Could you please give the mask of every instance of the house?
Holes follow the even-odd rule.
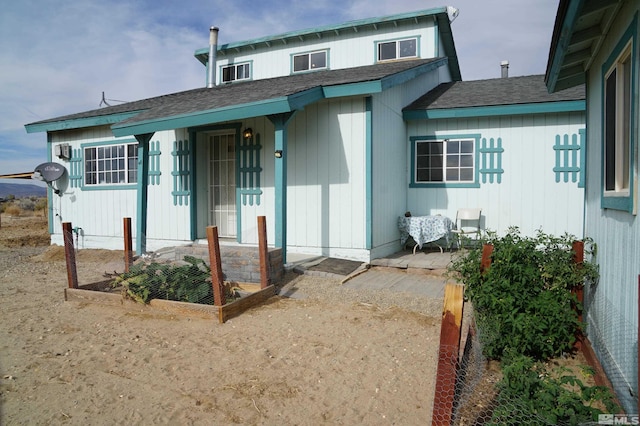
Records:
[[[416,215],[437,214],[453,218],[460,207],[482,207],[485,229],[503,230],[514,224],[529,232],[541,227],[562,233],[569,231],[582,235],[583,172],[584,94],[579,88],[549,95],[541,76],[462,82],[451,26],[458,10],[444,7],[268,36],[248,41],[217,45],[218,28],[211,28],[210,47],[196,50],[195,56],[205,67],[205,87],[27,124],[27,132],[47,132],[50,160],[64,165],[68,173],[54,184],[60,195],[50,194],[52,243],[62,244],[61,222],[70,222],[81,231],[81,247],[122,248],[122,217],[132,217],[137,253],[205,240],[207,226],[216,225],[224,242],[249,246],[257,243],[256,216],[267,216],[269,242],[289,253],[302,253],[369,261],[400,250],[398,220],[408,209]],[[423,158],[417,158],[426,145],[448,149],[428,164],[430,177],[423,178]],[[457,155],[458,164],[445,166],[443,159],[452,159],[456,143],[465,150]]]
[[[585,235],[593,239],[598,249],[595,259],[599,265],[600,279],[597,287],[586,289],[585,298],[587,333],[595,352],[609,377],[626,412],[638,413],[638,288],[640,284],[640,222],[638,218],[638,130],[640,54],[639,24],[640,0],[614,0],[603,2],[595,2],[580,0],[561,0],[558,8],[545,79],[547,87],[551,93],[586,83],[587,114],[586,119],[587,155],[585,189]]]

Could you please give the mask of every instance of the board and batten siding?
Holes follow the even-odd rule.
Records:
[[[366,203],[366,178],[365,167],[366,119],[365,100],[362,96],[323,101],[309,106],[297,113],[288,126],[287,195],[287,251],[363,260],[367,258],[365,213]]]
[[[475,156],[483,155],[478,151],[484,145],[497,147],[499,141],[503,150],[502,154],[494,154],[494,169],[498,164],[498,155],[503,173],[493,173],[484,178],[477,172],[477,187],[408,187],[407,210],[414,216],[441,214],[455,220],[457,210],[463,208],[482,208],[482,229],[503,235],[510,227],[517,226],[524,235],[534,235],[538,230],[558,236],[568,233],[579,238],[583,237],[583,211],[584,191],[572,177],[566,183],[563,175],[559,179],[553,168],[558,166],[555,147],[558,136],[563,144],[566,134],[571,143],[574,137],[580,142],[580,132],[584,132],[584,113],[571,113],[522,115],[453,119],[421,120],[410,121],[406,152],[408,160],[407,167],[406,186],[410,185],[415,160],[412,156],[412,138],[428,137],[442,139],[451,138],[476,137],[479,145],[475,147]],[[478,158],[477,165],[482,168],[482,160]]]
[[[74,228],[78,228],[77,244],[79,248],[91,248],[122,249],[124,233],[123,226],[123,218],[128,217],[132,218],[132,234],[135,247],[136,241],[137,217],[137,184],[123,185],[92,186],[84,185],[84,155],[83,148],[89,146],[108,146],[123,143],[138,143],[133,137],[114,138],[108,125],[72,131],[52,132],[50,146],[52,158],[66,167],[68,175],[60,196],[53,194],[50,200],[50,215],[52,227],[52,243],[60,245],[64,244],[61,225],[64,222],[71,222]],[[170,245],[183,244],[189,240],[189,203],[174,204],[172,193],[174,160],[172,154],[176,141],[189,139],[185,130],[157,132],[149,143],[158,154],[151,154],[150,168],[154,175],[149,177],[147,219],[147,250],[153,250]],[[71,145],[72,157],[71,161],[64,161],[53,157],[54,146],[60,143],[67,143]]]
[[[396,86],[371,97],[372,120],[371,140],[372,157],[371,176],[371,221],[371,259],[387,256],[400,250],[398,224],[398,217],[405,213],[407,205],[407,192],[406,175],[407,171],[406,158],[407,123],[403,120],[402,109],[424,93],[432,89],[442,82],[451,81],[446,67],[440,67],[438,71],[427,73],[402,85]]]
[[[61,190],[59,195],[51,193],[49,200],[49,222],[52,229],[51,244],[64,245],[62,223],[69,221],[78,233],[73,236],[78,248],[94,248],[123,249],[123,217],[131,217],[135,224],[136,202],[136,190],[130,186],[126,189],[83,189],[84,163],[78,158],[84,158],[83,147],[87,144],[110,144],[135,141],[131,138],[114,138],[108,126],[103,126],[85,129],[55,132],[51,133],[48,147],[52,161],[62,164],[68,170],[65,177],[53,184]],[[54,154],[55,145],[66,143],[70,145],[72,156],[70,161],[57,158]]]
[[[292,55],[307,53],[316,51],[327,50],[327,68],[334,70],[376,64],[376,42],[383,41],[392,41],[405,38],[418,37],[418,57],[423,58],[437,57],[436,49],[437,45],[434,22],[421,22],[417,24],[405,25],[401,28],[380,26],[378,30],[361,30],[357,32],[347,32],[335,37],[318,38],[314,36],[308,36],[302,41],[279,45],[275,42],[268,47],[257,49],[246,54],[228,52],[218,55],[217,60],[218,68],[231,64],[250,62],[251,66],[251,78],[255,80],[290,75],[292,71]],[[221,82],[221,75],[219,71],[216,78]]]
[[[635,58],[631,65],[635,70],[635,89],[633,99],[635,110],[635,122],[632,128],[632,141],[636,144],[632,154],[634,188],[633,195],[636,207],[640,205],[638,183],[640,157],[638,151],[640,136],[638,117],[638,97],[640,57],[637,52],[640,41],[640,7],[637,2],[626,2],[616,16],[616,20],[595,57],[587,76],[587,137],[588,143],[585,221],[586,234],[594,240],[598,249],[595,259],[599,267],[600,277],[597,287],[586,287],[585,296],[587,334],[597,355],[616,391],[625,412],[636,412],[639,391],[638,382],[638,282],[640,274],[640,221],[637,215],[626,211],[602,208],[603,174],[603,66],[627,31],[631,31],[634,39]]]

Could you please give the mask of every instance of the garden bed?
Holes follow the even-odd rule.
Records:
[[[258,305],[275,294],[275,288],[272,284],[261,290],[259,285],[248,283],[232,283],[233,287],[241,290],[236,293],[242,296],[221,306],[209,305],[160,299],[151,299],[148,304],[143,305],[124,296],[122,287],[112,287],[112,279],[80,286],[76,289],[72,288],[66,288],[64,293],[65,301],[70,301],[111,305],[144,306],[151,309],[157,309],[183,315],[190,315],[212,319],[216,318],[221,323],[253,307]]]

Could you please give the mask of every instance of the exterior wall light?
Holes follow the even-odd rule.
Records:
[[[275,153],[275,158],[282,158],[283,152],[282,150],[276,150]]]
[[[246,139],[252,138],[253,136],[253,132],[251,128],[246,128],[243,132],[243,137]]]

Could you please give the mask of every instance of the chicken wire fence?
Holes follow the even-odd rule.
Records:
[[[483,335],[481,330],[473,330],[469,335],[462,354],[457,354],[457,348],[440,348],[440,363],[456,364],[458,373],[442,386],[436,386],[437,389],[451,389],[451,392],[436,392],[434,399],[433,424],[462,426],[479,425],[586,425],[613,424],[633,424],[633,418],[625,415],[607,413],[607,408],[598,399],[599,393],[594,393],[592,401],[582,401],[549,385],[531,386],[523,391],[519,390],[514,392],[513,388],[527,381],[523,373],[522,383],[507,383],[499,362],[487,359],[483,352],[483,340],[491,337]],[[558,366],[555,371],[560,375],[553,379],[567,390],[580,392],[580,386],[587,386],[588,379],[593,373],[589,366],[577,366],[578,371],[570,372]],[[550,378],[553,374],[551,368],[545,372],[534,370],[540,379]],[[577,403],[594,407],[599,411],[592,411],[588,408],[571,413]]]

